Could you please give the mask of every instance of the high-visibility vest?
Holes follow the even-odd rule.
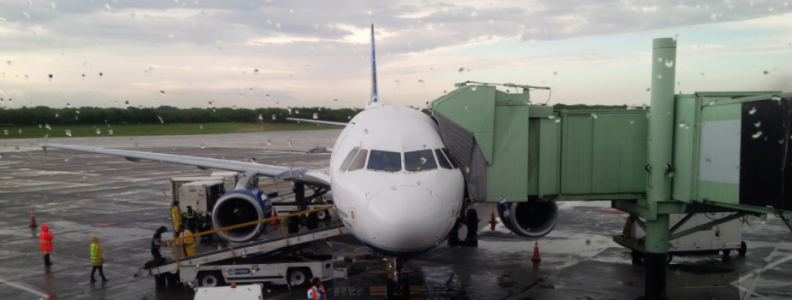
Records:
[[[97,250],[99,246],[98,244],[92,243],[90,249],[91,253],[90,254],[91,262],[94,263],[101,263],[102,261],[103,260],[99,257],[98,252]]]
[[[192,211],[188,211],[184,213],[184,217],[187,219],[192,219],[196,217],[195,211],[193,209]]]
[[[190,237],[184,238],[188,235],[192,235],[193,233],[188,230],[185,230],[182,234],[181,239],[182,237],[182,242],[186,244],[188,246],[186,247],[192,248],[196,247],[195,239],[192,237]]]
[[[314,286],[311,286],[308,291],[309,295],[311,295],[314,300],[318,300],[322,299],[323,300],[327,300],[327,294],[322,284],[318,289]],[[322,297],[320,299],[320,292]]]

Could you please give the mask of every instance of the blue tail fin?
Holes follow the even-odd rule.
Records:
[[[368,104],[370,105],[378,102],[377,80],[376,71],[375,47],[374,32],[374,26],[372,23],[371,28],[371,41],[372,53],[371,57],[372,63],[372,83],[371,98]]]

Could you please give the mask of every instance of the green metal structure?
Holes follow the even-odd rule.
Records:
[[[536,202],[579,200],[612,200],[612,207],[625,211],[646,231],[646,299],[665,299],[666,258],[670,240],[746,215],[774,214],[782,218],[792,231],[792,116],[792,94],[779,91],[739,92],[700,92],[692,94],[674,94],[676,59],[676,41],[670,37],[653,40],[651,101],[650,108],[621,110],[555,111],[551,107],[530,102],[530,90],[548,88],[524,85],[466,82],[457,84],[457,89],[430,103],[430,108],[439,122],[445,144],[465,144],[459,141],[473,140],[472,155],[455,156],[473,159],[466,171],[470,198],[483,202]],[[690,217],[683,218],[678,224],[669,224],[669,214],[692,214],[702,212],[736,212],[730,217],[682,231],[676,232]],[[443,136],[444,129],[463,133]],[[484,159],[476,168],[476,152]]]

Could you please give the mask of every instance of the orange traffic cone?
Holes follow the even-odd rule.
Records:
[[[494,203],[493,206],[491,213],[491,219],[489,223],[491,228],[491,231],[494,231],[495,229],[496,224],[498,223],[496,220],[494,212]]]
[[[535,242],[535,245],[532,260],[534,262],[540,262],[541,260],[540,254],[538,246],[538,238]]]
[[[34,213],[34,209],[32,207],[31,209],[31,219],[29,227],[33,228],[36,227],[37,227],[37,225]]]
[[[273,206],[273,208],[271,208],[271,217],[272,219],[270,224],[273,225],[277,225],[277,220],[273,218],[277,217],[276,211]]]

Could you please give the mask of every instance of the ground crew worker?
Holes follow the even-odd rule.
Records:
[[[91,275],[90,280],[92,282],[97,282],[94,278],[95,272],[98,270],[103,282],[109,281],[104,275],[103,272],[103,264],[105,260],[101,247],[98,242],[99,238],[96,236],[92,236],[92,242],[90,246],[90,256],[92,267]]]
[[[185,227],[191,232],[196,232],[197,226],[197,216],[196,212],[192,209],[192,207],[188,205],[187,207],[187,211],[183,214]]]
[[[325,289],[322,284],[320,278],[316,277],[314,277],[312,281],[312,285],[308,290],[307,295],[307,299],[320,300],[327,300],[326,293]]]
[[[161,238],[161,234],[167,231],[167,228],[164,226],[160,226],[156,231],[152,239],[151,244],[151,253],[153,257],[155,260],[162,259],[162,256],[160,252],[160,249],[163,244]]]
[[[172,218],[174,225],[174,231],[178,230],[178,229],[181,224],[181,214],[179,206],[179,201],[173,201],[173,203],[171,209]]]
[[[45,266],[49,266],[53,265],[50,259],[50,254],[53,250],[53,246],[52,241],[54,236],[49,230],[49,225],[42,225],[41,230],[41,234],[39,235],[40,241],[40,253],[44,254],[44,258]]]
[[[179,229],[180,235],[179,234],[180,240],[179,238],[178,244],[182,246],[182,256],[184,257],[189,256],[193,256],[197,254],[196,244],[194,238],[190,236],[193,234],[189,229],[186,229],[184,225],[181,225]]]

